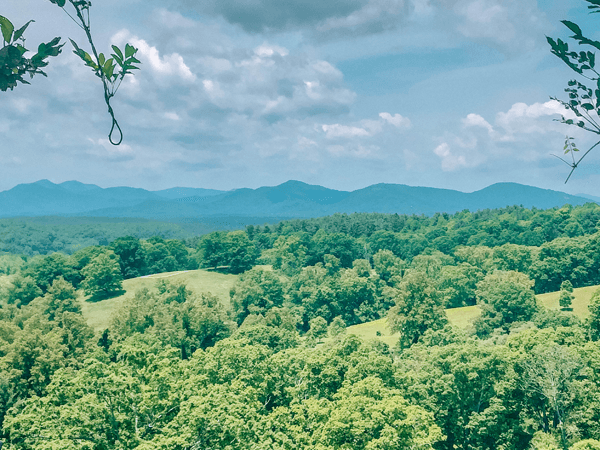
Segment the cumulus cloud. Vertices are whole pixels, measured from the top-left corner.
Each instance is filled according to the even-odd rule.
[[[556,129],[552,121],[546,120],[537,120],[542,118],[554,116],[554,119],[560,115],[570,118],[574,118],[574,115],[568,111],[557,101],[553,100],[543,103],[536,103],[529,105],[522,103],[515,103],[508,112],[499,112],[496,119],[497,124],[504,130],[503,140],[510,141],[515,140],[519,134],[544,133]]]
[[[206,55],[198,60],[197,70],[210,76],[202,80],[203,91],[206,95],[206,99],[220,109],[248,113],[255,117],[265,117],[272,121],[281,120],[285,117],[294,116],[308,116],[319,112],[336,113],[346,111],[354,101],[356,95],[345,86],[342,73],[327,61],[311,58],[306,54],[291,53],[287,48],[266,42],[252,49],[237,49],[217,55]]]
[[[328,139],[333,139],[338,138],[347,139],[359,137],[366,137],[373,136],[382,132],[384,123],[390,124],[397,128],[404,130],[411,127],[411,123],[409,119],[398,114],[392,115],[386,112],[381,112],[378,120],[365,119],[353,125],[343,125],[338,123],[334,124],[325,124],[321,125],[321,129],[325,132]]]
[[[490,135],[494,135],[494,129],[490,123],[486,121],[483,117],[477,114],[471,113],[466,116],[462,121],[464,127],[478,127],[486,129]]]
[[[447,171],[453,171],[462,167],[466,167],[467,163],[465,155],[459,155],[453,154],[448,143],[444,142],[438,146],[434,149],[434,153],[441,158],[441,164],[442,170]]]
[[[434,154],[440,158],[443,171],[453,171],[465,167],[474,167],[482,164],[487,161],[492,160],[511,158],[521,161],[533,161],[548,157],[555,151],[556,145],[560,144],[563,135],[566,130],[565,125],[560,124],[553,120],[565,112],[564,108],[555,100],[542,103],[536,103],[529,105],[522,103],[515,103],[508,111],[497,113],[493,125],[480,115],[473,113],[469,114],[461,120],[462,126],[458,133],[449,134],[440,139],[444,141],[434,149]],[[571,128],[569,132],[577,134],[578,130]]]
[[[392,115],[387,112],[382,112],[378,116],[388,123],[398,128],[409,129],[412,125],[411,120],[396,113],[396,114]]]
[[[135,56],[142,62],[147,64],[152,72],[157,75],[163,77],[174,77],[189,82],[195,81],[196,77],[185,62],[183,57],[177,53],[172,53],[161,57],[159,51],[156,47],[152,46],[146,41],[130,34],[128,30],[121,30],[113,36],[111,40],[113,44],[121,47],[127,42],[131,43],[134,47],[138,48],[138,54]]]

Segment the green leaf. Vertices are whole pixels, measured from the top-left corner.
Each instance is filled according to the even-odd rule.
[[[580,27],[576,24],[567,20],[560,21],[571,30],[575,35],[580,36],[582,35],[582,31]]]
[[[105,57],[103,53],[100,53],[98,57],[98,62],[100,66],[103,66],[106,60],[105,61]]]
[[[119,48],[117,46],[113,45],[112,44],[112,48],[115,53],[120,59],[122,61],[124,58],[123,54]]]
[[[10,20],[3,16],[0,16],[0,29],[3,36],[4,41],[8,43],[10,43],[14,29],[14,25],[10,22]]]
[[[115,65],[113,64],[113,60],[112,58],[108,60],[107,60],[104,65],[103,70],[105,74],[108,79],[112,78]]]
[[[66,0],[49,0],[53,3],[56,4],[60,7],[64,7]]]
[[[129,44],[130,43],[127,43],[125,49],[125,57],[128,58],[129,58],[134,55],[137,51],[137,49]]]
[[[31,22],[34,22],[34,20],[31,20],[28,22],[22,27],[15,32],[13,38],[14,41],[18,40],[22,35],[27,28]]]
[[[21,56],[22,55],[28,51],[25,47],[20,44],[16,44],[17,49],[21,52]]]

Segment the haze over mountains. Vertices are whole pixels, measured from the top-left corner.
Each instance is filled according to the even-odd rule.
[[[0,217],[63,215],[68,216],[123,217],[134,217],[175,222],[205,218],[230,216],[280,219],[316,217],[338,213],[370,212],[431,215],[436,212],[452,213],[466,209],[473,211],[489,208],[498,208],[515,205],[545,209],[566,204],[579,205],[593,201],[589,198],[513,183],[498,183],[472,193],[465,193],[453,190],[409,186],[398,184],[378,184],[350,192],[330,189],[297,181],[288,181],[278,186],[228,191],[179,187],[157,191],[128,187],[102,188],[98,186],[72,181],[56,184],[45,179],[31,184],[21,184],[9,190],[0,192]]]

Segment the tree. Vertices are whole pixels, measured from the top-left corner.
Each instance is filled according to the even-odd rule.
[[[141,276],[146,274],[146,253],[139,240],[132,236],[127,236],[119,238],[112,242],[111,247],[115,254],[119,256],[119,262],[123,278],[127,279]]]
[[[307,336],[313,340],[317,341],[321,338],[327,336],[327,322],[324,318],[320,317],[316,317],[313,319],[311,319],[309,323],[310,327]]]
[[[7,303],[19,306],[27,305],[30,302],[37,297],[42,295],[42,290],[37,285],[34,279],[29,276],[24,277],[21,275],[17,275],[7,289]]]
[[[252,268],[256,262],[257,254],[256,246],[248,237],[247,233],[240,230],[227,233],[224,242],[227,254],[227,263],[230,273],[237,274],[244,272]]]
[[[91,33],[90,22],[90,14],[91,0],[49,0],[61,8],[85,33],[92,51],[91,55],[79,47],[77,43],[70,39],[75,54],[80,57],[84,64],[92,69],[95,74],[102,82],[104,90],[104,99],[112,120],[112,125],[108,136],[110,142],[114,145],[119,145],[123,139],[123,134],[114,114],[110,101],[118,90],[125,75],[132,74],[132,70],[139,69],[134,64],[142,63],[134,57],[139,50],[127,43],[123,51],[116,46],[112,45],[113,52],[108,59],[103,53],[97,52]],[[30,21],[14,33],[14,25],[6,18],[0,15],[0,27],[3,38],[3,47],[0,51],[0,90],[4,91],[15,88],[18,82],[30,84],[23,79],[23,75],[28,74],[32,77],[36,74],[46,75],[41,69],[49,64],[44,60],[51,56],[57,56],[61,51],[63,44],[59,45],[61,37],[57,37],[48,43],[38,45],[38,53],[29,59],[23,56],[27,51],[23,44],[25,40],[23,34],[32,21]],[[113,141],[113,134],[115,130],[119,132],[119,137],[117,141]],[[65,4],[70,4],[73,10],[71,15],[65,8]]]
[[[43,256],[37,256],[30,260],[23,272],[23,276],[29,276],[34,279],[38,287],[45,293],[56,279],[61,277],[75,286],[80,282],[80,275],[74,267],[69,257],[59,252],[56,252],[49,255]]]
[[[61,277],[55,280],[54,280],[43,299],[44,300],[45,308],[44,313],[48,315],[50,320],[55,320],[55,318],[65,312],[81,313],[81,308],[77,300],[77,296],[75,288]]]
[[[111,251],[98,255],[81,271],[85,278],[82,283],[82,288],[87,295],[102,297],[111,295],[121,290],[123,277],[122,276],[116,255]]]
[[[569,49],[569,44],[559,39],[555,40],[550,37],[546,38],[551,47],[551,52],[559,58],[577,74],[593,83],[591,87],[575,79],[569,81],[568,86],[565,90],[569,97],[568,102],[554,97],[550,98],[559,102],[576,117],[574,118],[562,117],[562,123],[577,126],[594,134],[600,135],[600,122],[597,117],[600,112],[600,76],[595,66],[595,49],[600,49],[600,42],[585,37],[580,27],[571,21],[563,20],[562,23],[574,34],[570,37],[580,45],[590,49],[586,51],[573,51]],[[575,153],[579,151],[574,142],[572,137],[567,136],[563,150],[565,155],[571,154],[571,162],[556,156],[572,168],[565,181],[567,182],[574,171],[589,152],[599,145],[600,140],[580,156],[576,158]],[[592,13],[600,12],[600,0],[585,0]]]
[[[478,283],[476,292],[477,302],[482,309],[482,313],[475,323],[477,332],[480,337],[488,336],[495,328],[501,328],[507,332],[511,323],[529,321],[538,309],[536,299],[532,290],[533,282],[524,274],[513,271],[497,271],[487,275],[483,280]]]
[[[345,333],[346,333],[346,325],[342,318],[338,316],[334,318],[334,319],[331,323],[328,328],[328,332],[329,336],[334,337],[336,337]]]
[[[549,426],[560,432],[561,445],[564,450],[568,450],[567,431],[569,427],[569,415],[577,401],[578,393],[576,379],[581,376],[582,366],[581,358],[574,350],[557,344],[553,344],[549,346],[539,346],[534,349],[529,359],[525,361],[523,382],[526,389],[539,396],[545,401],[550,412]]]
[[[230,292],[231,301],[238,324],[241,324],[249,314],[264,314],[272,308],[281,306],[284,298],[284,292],[283,285],[278,276],[271,271],[258,268],[253,268],[241,276],[232,288]]]
[[[600,340],[600,287],[593,294],[588,307],[590,314],[589,318],[587,320],[587,325],[589,329],[591,339],[596,341]]]
[[[560,290],[559,304],[562,310],[567,310],[571,308],[572,300],[574,299],[573,290],[573,286],[569,280],[565,280],[561,285]]]
[[[395,301],[395,306],[388,312],[388,324],[391,331],[400,333],[399,344],[401,348],[406,348],[418,342],[420,337],[429,329],[441,329],[446,325],[447,320],[443,304],[443,298],[434,286],[433,282],[425,273],[410,270],[399,285],[399,291]]]

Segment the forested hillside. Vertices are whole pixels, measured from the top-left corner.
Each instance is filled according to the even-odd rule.
[[[285,221],[273,226],[248,226],[245,230],[215,232],[184,240],[122,236],[105,245],[85,247],[71,254],[55,253],[31,257],[4,253],[0,260],[0,376],[0,438],[9,449],[366,449],[600,449],[600,290],[593,295],[586,312],[575,316],[571,305],[576,287],[600,285],[600,206],[589,205],[534,211],[520,207],[429,216],[372,214],[337,215],[315,219]],[[226,303],[208,292],[193,292],[184,284],[160,277],[128,297],[107,318],[108,327],[95,333],[82,313],[82,305],[122,295],[122,280],[157,273],[200,268],[238,275]],[[348,326],[385,318],[389,330],[399,334],[391,348],[379,340],[365,341],[347,332]],[[482,312],[466,329],[454,328],[447,319],[446,309],[475,304]],[[560,308],[548,309],[536,300],[535,294],[558,291]]]

